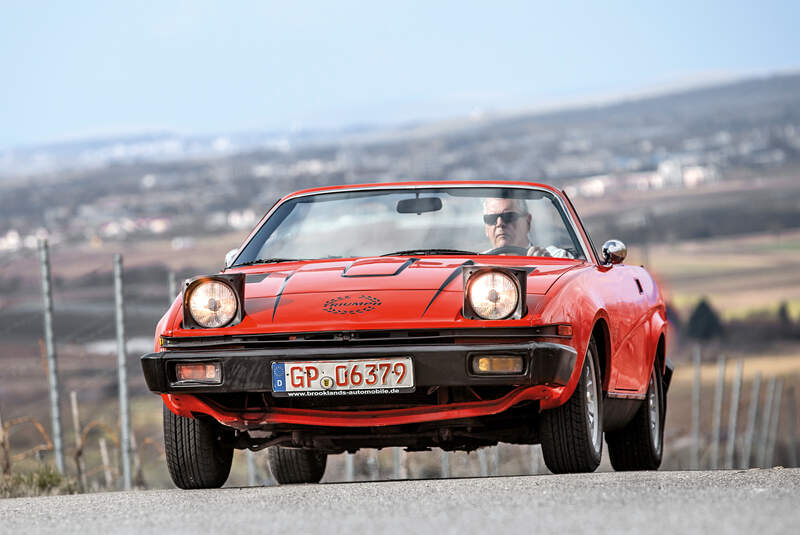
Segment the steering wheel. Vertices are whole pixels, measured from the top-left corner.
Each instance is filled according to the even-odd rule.
[[[497,247],[483,253],[487,255],[497,255],[506,254],[513,255],[526,256],[528,249],[523,247],[512,245],[505,245],[503,246]]]

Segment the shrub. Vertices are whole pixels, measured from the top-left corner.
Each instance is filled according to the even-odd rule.
[[[687,334],[691,338],[707,340],[723,334],[723,327],[717,314],[704,297],[698,304],[690,316],[688,323],[688,330]]]
[[[70,478],[61,474],[48,465],[43,465],[38,470],[30,472],[9,474],[0,476],[0,498],[9,498],[66,494],[72,494],[77,493],[78,489],[77,483]]]

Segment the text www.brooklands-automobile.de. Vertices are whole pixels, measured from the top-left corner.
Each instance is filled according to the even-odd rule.
[[[287,392],[287,396],[320,396],[343,395],[352,395],[375,394],[395,394],[400,392],[400,390],[396,388],[390,389],[376,389],[354,390],[328,391],[289,392]]]

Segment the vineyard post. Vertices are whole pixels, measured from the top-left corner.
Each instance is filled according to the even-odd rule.
[[[52,422],[52,430],[56,467],[60,473],[64,473],[64,464],[59,399],[59,390],[56,355],[52,323],[53,307],[49,252],[47,240],[41,238],[38,242],[41,270],[41,279],[43,300],[45,345],[48,365],[48,377],[50,400],[50,407]]]
[[[766,456],[769,426],[771,419],[771,413],[775,389],[776,380],[773,376],[769,381],[767,389],[767,396],[762,416],[762,422],[761,431],[758,437],[758,446],[756,458],[756,466],[760,468],[765,467],[766,461]]]
[[[0,450],[2,450],[2,473],[6,475],[10,474],[10,458],[9,447],[7,443],[6,433],[4,428],[2,419],[2,415],[0,415]]]
[[[732,391],[729,409],[729,419],[726,454],[724,468],[729,469],[734,468],[734,458],[739,405],[743,368],[743,360],[739,358],[732,386]]]
[[[135,432],[131,429],[130,437],[132,457],[133,457],[133,468],[132,485],[138,488],[147,488],[147,484],[144,475],[144,471],[141,456],[141,450],[137,444]]]
[[[113,479],[110,464],[110,459],[105,438],[101,437],[99,440],[99,444],[105,479],[106,484],[106,488],[110,489],[113,488]]]
[[[781,405],[783,385],[783,379],[777,379],[776,388],[772,413],[772,418],[770,424],[769,432],[767,436],[767,448],[765,456],[765,467],[769,468],[769,467],[773,466],[773,460],[777,437],[777,431],[779,426],[781,411]]]
[[[123,484],[125,490],[131,490],[131,485],[130,439],[129,434],[130,429],[129,416],[126,359],[127,352],[126,348],[123,291],[123,278],[122,255],[114,254],[114,275],[117,345],[117,355],[120,413],[120,445],[122,466]]]
[[[724,393],[726,361],[724,355],[720,355],[718,362],[718,373],[716,386],[712,419],[712,437],[711,460],[711,469],[719,469],[719,450],[721,430],[722,409]]]
[[[761,378],[761,372],[757,372],[753,380],[748,417],[744,440],[744,445],[740,460],[740,468],[750,468],[751,464],[751,458],[754,434],[758,410]]]
[[[78,481],[81,486],[81,490],[85,492],[86,486],[85,472],[82,458],[81,433],[79,410],[76,391],[70,391],[70,399],[73,425],[74,429],[76,447],[75,460]]]
[[[700,409],[701,383],[701,352],[699,344],[696,344],[694,348],[693,360],[694,366],[694,379],[692,397],[691,440],[690,465],[691,469],[700,469],[700,421],[701,413]]]
[[[797,408],[794,387],[790,387],[787,392],[789,426],[788,441],[788,449],[789,455],[788,460],[791,467],[798,467],[797,450]]]

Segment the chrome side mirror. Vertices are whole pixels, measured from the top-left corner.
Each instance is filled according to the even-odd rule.
[[[612,239],[605,242],[602,247],[601,254],[603,263],[608,264],[619,264],[623,262],[627,255],[627,246],[621,241]]]
[[[225,258],[225,266],[226,268],[231,266],[231,265],[238,255],[239,251],[238,249],[231,249],[226,253]]]

